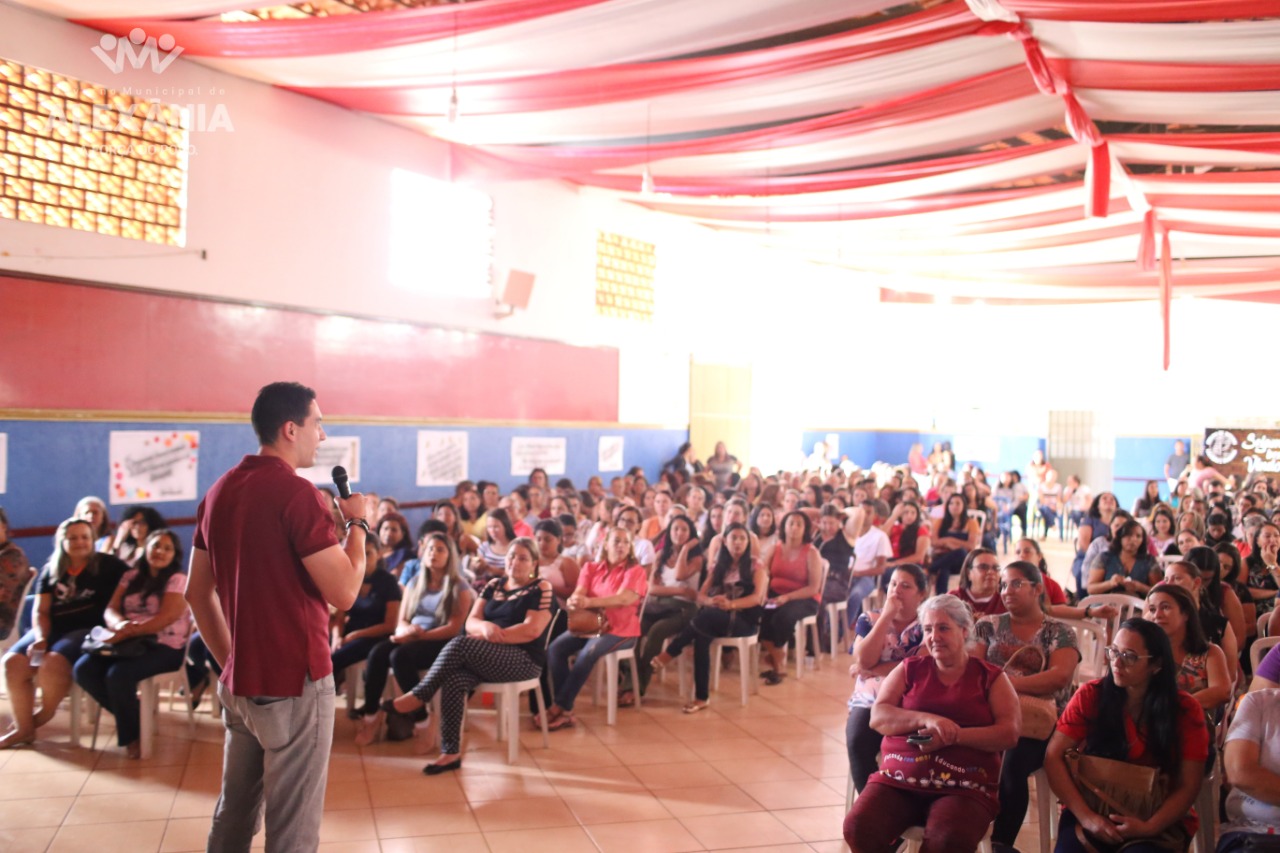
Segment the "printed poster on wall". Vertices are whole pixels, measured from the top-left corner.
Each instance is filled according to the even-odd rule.
[[[191,431],[111,431],[109,439],[110,481],[108,501],[112,504],[149,503],[196,500],[199,447],[199,433]]]
[[[439,431],[419,430],[418,435],[417,486],[453,486],[462,480],[468,479],[468,434],[464,431]]]
[[[319,486],[332,486],[332,468],[340,465],[346,470],[351,483],[358,483],[360,479],[360,440],[358,436],[329,436],[317,447],[316,460],[312,467],[304,469],[297,469],[297,474]]]
[[[624,436],[600,436],[598,442],[598,472],[615,472],[624,470],[623,452],[624,448]]]
[[[530,437],[519,436],[511,438],[511,475],[516,476],[527,476],[534,468],[542,468],[550,475],[563,475],[566,470],[566,439],[562,437]]]
[[[7,493],[7,434],[0,432],[0,494]]]

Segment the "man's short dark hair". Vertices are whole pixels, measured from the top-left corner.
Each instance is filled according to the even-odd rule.
[[[274,444],[282,427],[289,422],[300,424],[304,423],[309,413],[311,403],[316,397],[316,391],[297,382],[275,382],[261,388],[254,403],[251,415],[253,427],[261,445],[266,446]]]

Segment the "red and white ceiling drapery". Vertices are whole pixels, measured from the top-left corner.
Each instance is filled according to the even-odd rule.
[[[189,58],[402,124],[456,143],[456,175],[557,177],[712,227],[742,232],[806,258],[911,281],[909,287],[959,297],[1036,300],[1140,298],[1168,300],[1175,293],[1272,300],[1280,289],[1280,202],[1280,1],[1268,0],[955,0],[891,18],[896,0],[737,0],[733,3],[689,3],[685,0],[488,0],[416,9],[289,21],[225,22],[205,16],[246,6],[234,0],[15,0],[115,33],[173,34]]]

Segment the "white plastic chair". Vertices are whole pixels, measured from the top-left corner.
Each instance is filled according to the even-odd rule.
[[[1258,637],[1250,648],[1251,671],[1256,674],[1259,665],[1268,650],[1280,642],[1280,636],[1275,636],[1271,637]]]
[[[531,692],[535,693],[538,710],[538,718],[543,736],[544,748],[550,748],[549,731],[547,725],[545,700],[542,695],[540,677],[517,682],[480,683],[476,688],[476,693],[492,693],[495,698],[495,709],[497,716],[497,738],[500,742],[505,739],[508,743],[508,763],[513,764],[518,760],[519,738],[520,697],[525,693]]]
[[[902,838],[906,843],[903,849],[904,853],[919,853],[923,843],[923,827],[913,826],[903,832]],[[979,843],[978,848],[979,853],[992,853],[991,836],[992,827],[989,823],[986,833]]]
[[[1076,636],[1077,644],[1081,658],[1076,667],[1073,680],[1074,684],[1079,685],[1101,677],[1106,672],[1106,662],[1105,658],[1106,640],[1105,629],[1097,620],[1061,619],[1063,623],[1071,627]]]
[[[1118,609],[1118,614],[1109,621],[1095,617],[1100,624],[1106,625],[1106,637],[1108,643],[1113,638],[1121,622],[1129,618],[1142,615],[1145,604],[1143,599],[1132,595],[1116,593],[1088,595],[1078,603],[1085,607],[1092,605],[1115,605]]]
[[[848,604],[847,600],[838,602],[828,603],[826,607],[828,622],[830,646],[830,652],[833,662],[836,657],[839,640],[841,625],[845,626],[846,636],[849,630],[847,623]],[[845,621],[840,623],[841,618]]]
[[[518,760],[519,740],[519,701],[522,694],[532,691],[535,695],[538,709],[537,717],[543,736],[544,748],[550,748],[550,743],[545,700],[542,693],[540,676],[517,682],[479,683],[475,689],[475,693],[490,693],[494,695],[497,720],[496,733],[498,741],[508,740],[508,763],[513,764]],[[560,617],[562,611],[558,611],[553,616],[544,633],[544,648],[549,645],[555,620]],[[464,709],[464,730],[466,713]]]
[[[747,706],[749,693],[759,693],[759,634],[758,630],[754,634],[746,636],[718,638],[712,641],[710,650],[711,666],[711,686],[713,695],[719,689],[720,673],[722,666],[722,652],[728,648],[737,649],[741,679],[741,703],[743,707]]]
[[[1056,842],[1057,830],[1057,798],[1050,787],[1046,771],[1042,767],[1031,774],[1036,786],[1038,819],[1040,828],[1039,837],[1039,845],[1040,853],[1051,853]]]
[[[810,629],[812,633],[814,652],[814,669],[819,667],[818,615],[816,614],[803,618],[796,623],[794,637],[794,645],[796,661],[796,676],[797,680],[804,678],[805,660],[807,653],[807,641]],[[822,560],[818,587],[820,596],[824,588],[829,566],[828,560]],[[834,657],[834,644],[832,648]]]

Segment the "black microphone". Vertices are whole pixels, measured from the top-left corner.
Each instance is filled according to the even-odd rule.
[[[349,483],[349,477],[346,470],[343,466],[335,466],[331,473],[333,482],[338,492],[339,496],[343,499],[350,498],[352,494]]]

